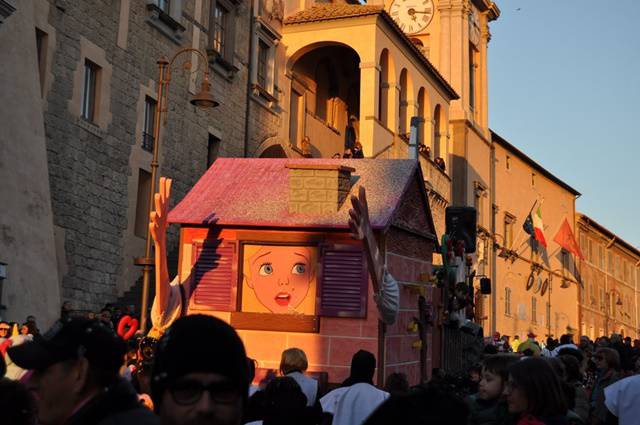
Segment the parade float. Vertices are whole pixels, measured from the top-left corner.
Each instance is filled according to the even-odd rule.
[[[278,369],[282,350],[291,347],[303,348],[309,358],[309,372],[330,383],[337,383],[348,377],[351,356],[361,348],[377,355],[379,385],[389,373],[404,372],[412,385],[425,380],[431,368],[440,365],[440,329],[431,326],[434,306],[440,304],[439,291],[431,282],[433,253],[438,244],[424,186],[424,178],[416,160],[335,159],[253,159],[219,158],[167,216],[171,182],[162,178],[150,227],[156,246],[156,295],[152,311],[155,332],[160,333],[180,315],[201,313],[217,316],[236,328],[244,342],[249,356],[257,360],[259,376]],[[180,224],[178,267],[177,275],[170,283],[167,272],[165,234],[167,223]],[[383,292],[391,284],[396,285],[395,308],[384,312]]]

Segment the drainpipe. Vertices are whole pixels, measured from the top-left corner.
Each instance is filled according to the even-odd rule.
[[[492,141],[491,145],[490,160],[490,182],[491,226],[491,244],[492,248],[490,252],[491,258],[490,274],[492,287],[491,304],[491,335],[496,332],[497,308],[497,290],[496,268],[497,264],[496,259],[496,254],[494,236],[496,232],[496,223],[495,198],[496,188],[495,169],[496,165],[495,154],[495,147]]]
[[[249,155],[249,141],[250,111],[250,105],[253,88],[252,85],[252,79],[254,64],[254,57],[253,53],[255,50],[255,22],[256,20],[254,14],[257,9],[258,11],[258,0],[254,0],[250,2],[249,26],[250,30],[249,45],[249,53],[247,73],[247,83],[245,117],[244,140],[243,153],[243,157],[247,158]]]

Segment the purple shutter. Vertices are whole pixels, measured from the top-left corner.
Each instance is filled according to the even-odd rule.
[[[236,311],[237,275],[237,243],[233,241],[223,241],[216,247],[214,243],[204,242],[197,242],[193,244],[193,269],[195,287],[192,300],[194,308],[224,311]]]
[[[368,273],[365,256],[362,246],[352,245],[329,245],[321,247],[321,264],[319,269],[320,295],[320,315],[332,317],[355,317],[362,318],[366,317],[367,307]]]

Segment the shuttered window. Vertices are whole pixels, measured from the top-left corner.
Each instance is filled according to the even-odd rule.
[[[194,285],[192,302],[195,308],[211,309],[221,311],[236,311],[237,279],[237,243],[233,241],[223,241],[218,245],[204,241],[193,243],[193,261]]]
[[[355,317],[362,318],[366,317],[367,307],[368,273],[365,255],[361,246],[347,245],[327,245],[321,247],[321,263],[319,268],[320,296],[320,304],[319,315],[331,317]]]

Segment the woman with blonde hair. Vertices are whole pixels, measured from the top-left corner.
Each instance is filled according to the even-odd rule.
[[[307,398],[307,406],[312,406],[315,404],[318,392],[318,381],[303,374],[308,369],[308,362],[307,357],[304,351],[298,348],[290,348],[283,351],[280,366],[280,371],[283,376],[287,376],[293,378],[298,384]]]

